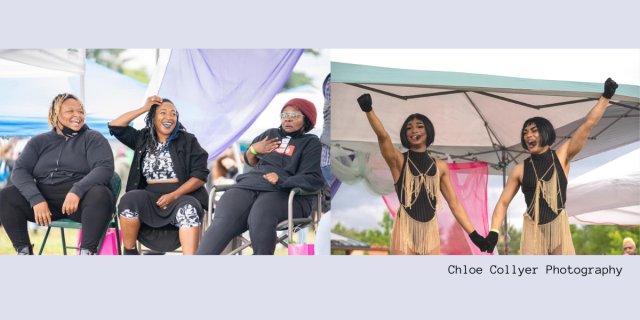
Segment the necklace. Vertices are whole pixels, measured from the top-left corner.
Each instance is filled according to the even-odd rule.
[[[439,170],[436,164],[436,173],[433,177],[427,174],[436,162],[429,156],[433,161],[424,173],[420,172],[420,171],[410,158],[410,150],[406,157],[403,188],[401,190],[400,199],[404,198],[404,204],[401,200],[401,205],[410,209],[415,203],[422,188],[424,187],[429,198],[435,198],[436,202],[435,207],[430,200],[428,201],[430,205],[434,210],[434,211],[441,207],[439,196],[440,191],[439,184]],[[409,164],[414,167],[418,174],[419,175],[415,175],[411,172]]]

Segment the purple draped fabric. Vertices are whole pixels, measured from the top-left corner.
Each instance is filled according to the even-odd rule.
[[[209,160],[213,159],[227,148],[241,136],[260,115],[283,86],[304,50],[300,49],[229,50],[224,49],[173,49],[158,94],[161,98],[167,98],[173,101],[179,113],[179,120],[186,127],[188,132],[195,134],[200,144],[209,154]]]

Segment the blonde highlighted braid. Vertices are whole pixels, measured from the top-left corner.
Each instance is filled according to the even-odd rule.
[[[48,118],[48,123],[51,129],[55,127],[58,121],[58,116],[61,107],[64,102],[69,99],[73,99],[77,101],[80,105],[83,111],[83,112],[87,113],[81,100],[74,95],[67,93],[63,93],[65,94],[60,94],[55,97],[52,102],[49,109]]]

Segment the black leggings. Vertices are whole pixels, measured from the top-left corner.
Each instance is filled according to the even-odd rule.
[[[96,252],[101,237],[115,209],[115,198],[112,192],[108,187],[99,185],[91,187],[80,200],[77,211],[70,215],[62,214],[62,207],[66,196],[75,181],[53,185],[37,184],[38,188],[48,204],[52,221],[67,218],[77,222],[82,222],[82,231],[81,248]],[[27,221],[35,222],[35,213],[29,203],[14,185],[0,190],[0,217],[5,229],[15,248],[31,245],[27,227]]]
[[[254,254],[259,255],[274,255],[277,238],[276,227],[278,223],[288,219],[288,193],[282,192],[263,192],[234,188],[225,192],[217,205],[212,225],[207,230],[195,254],[202,255],[216,255],[221,253],[233,238],[249,230]],[[293,218],[309,217],[311,209],[311,200],[308,196],[304,197],[296,196],[293,203]]]

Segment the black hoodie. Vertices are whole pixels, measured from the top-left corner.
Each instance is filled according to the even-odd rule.
[[[259,162],[250,172],[242,174],[237,177],[237,184],[232,187],[260,191],[283,191],[287,192],[294,188],[299,188],[306,191],[313,191],[320,190],[325,184],[320,167],[321,153],[321,144],[317,136],[309,134],[305,134],[290,139],[286,146],[282,145],[271,153],[257,155]],[[254,139],[252,144],[261,141],[266,137],[273,138],[278,137],[281,142],[286,138],[284,131],[274,128],[266,131]],[[279,178],[274,186],[262,176],[272,172],[277,174]],[[245,152],[245,163],[249,163]]]

